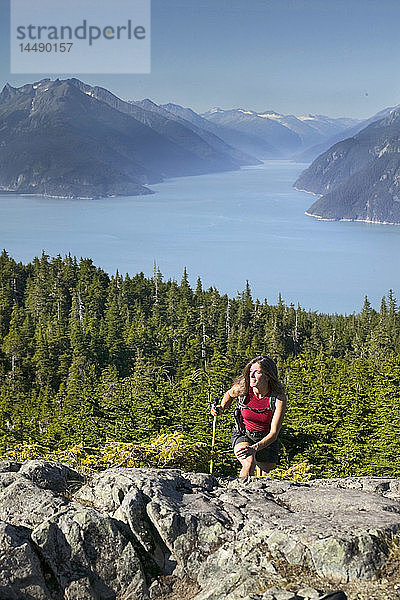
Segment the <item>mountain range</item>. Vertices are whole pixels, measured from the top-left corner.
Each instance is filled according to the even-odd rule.
[[[213,109],[202,115],[175,104],[157,105],[149,99],[138,101],[124,101],[104,88],[90,86],[75,78],[64,80],[43,80],[17,88],[7,84],[0,94],[0,187],[2,191],[63,197],[88,197],[146,194],[151,192],[147,185],[167,178],[237,169],[244,165],[257,164],[260,159],[290,157],[295,152],[317,142],[322,142],[356,122],[348,119],[331,119],[321,116],[298,117],[281,115],[273,111],[259,113],[242,109],[223,110]]]
[[[321,196],[308,209],[307,214],[321,219],[338,220],[349,220],[382,223],[400,224],[400,106],[384,112],[384,117],[374,121],[355,135],[338,142],[320,156],[303,172],[295,183],[295,187]]]
[[[7,84],[0,94],[0,188],[4,191],[66,197],[89,197],[144,194],[151,192],[145,185],[161,181],[166,177],[190,175],[236,169],[245,164],[256,163],[257,159],[243,155],[239,150],[230,147],[210,132],[197,130],[189,123],[184,123],[170,115],[164,115],[121,100],[105,89],[89,86],[76,79],[56,80],[45,80],[15,88]]]
[[[354,119],[340,118],[333,119],[322,115],[307,115],[297,117],[293,115],[284,115],[272,110],[259,112],[243,109],[222,110],[217,107],[201,115],[215,125],[221,126],[250,137],[253,141],[254,146],[247,149],[264,158],[285,158],[290,157],[304,149],[321,143],[351,126],[357,125],[358,121]]]
[[[337,143],[345,139],[355,136],[362,130],[372,123],[380,120],[389,115],[396,107],[389,107],[380,111],[371,117],[367,119],[357,121],[353,120],[347,128],[340,130],[316,145],[310,146],[295,155],[294,159],[299,162],[311,162],[320,155]]]

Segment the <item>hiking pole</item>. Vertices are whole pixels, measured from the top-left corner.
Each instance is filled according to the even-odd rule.
[[[217,414],[215,414],[213,418],[212,438],[211,449],[210,472],[211,475],[213,473],[214,459],[214,448],[215,444],[216,428]],[[212,404],[213,407],[216,408],[217,404],[216,400]]]

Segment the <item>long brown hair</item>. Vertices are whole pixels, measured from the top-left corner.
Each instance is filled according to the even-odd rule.
[[[234,385],[239,387],[241,395],[247,395],[250,387],[250,369],[253,364],[258,363],[260,366],[261,370],[268,378],[271,391],[276,395],[280,395],[284,393],[284,386],[280,380],[279,380],[277,367],[275,361],[267,355],[259,355],[248,362],[244,368],[242,374],[234,380]]]

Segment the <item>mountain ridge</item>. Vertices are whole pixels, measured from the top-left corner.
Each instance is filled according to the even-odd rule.
[[[48,78],[16,88],[7,83],[0,94],[0,191],[63,197],[92,198],[106,196],[148,194],[153,192],[147,186],[167,178],[238,169],[246,165],[260,164],[260,159],[295,157],[298,150],[319,139],[326,139],[334,130],[339,138],[354,120],[345,118],[332,119],[323,115],[283,115],[271,109],[259,113],[241,108],[225,110],[214,108],[201,115],[192,110],[173,103],[158,105],[149,99],[138,101],[123,100],[105,88],[89,85],[76,78],[51,80]],[[357,164],[347,169],[343,161],[342,171],[335,172],[330,186],[339,184],[367,162],[370,152],[367,147],[361,153],[352,147],[348,152],[358,155]],[[331,189],[324,189],[322,184],[314,193],[331,193]],[[344,153],[346,145],[340,140],[340,152]]]
[[[65,80],[46,79],[16,88],[7,84],[0,94],[0,188],[4,191],[62,197],[89,197],[147,194],[152,192],[145,185],[159,182],[167,177],[202,174],[215,171],[238,169],[247,160],[235,156],[236,151],[209,136],[207,141],[190,128],[172,119],[167,119],[121,100],[103,88],[95,88],[73,78]]]
[[[303,172],[295,183],[295,187],[320,195],[307,211],[308,215],[322,219],[360,221],[387,224],[400,224],[400,109],[396,107],[380,120],[371,123],[354,136],[339,142],[321,155]]]
[[[298,153],[316,144],[324,141],[335,133],[338,135],[351,124],[358,123],[358,120],[347,118],[332,118],[322,115],[306,115],[296,116],[291,114],[284,115],[272,109],[260,112],[239,108],[225,110],[215,107],[201,115],[215,124],[227,126],[237,131],[255,136],[258,140],[264,136],[269,136],[268,139],[275,148],[275,152],[284,157],[293,157]]]

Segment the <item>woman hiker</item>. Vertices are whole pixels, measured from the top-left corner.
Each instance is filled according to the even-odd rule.
[[[214,415],[219,415],[223,412],[236,400],[235,423],[232,430],[231,441],[234,452],[241,465],[240,477],[247,477],[253,474],[257,465],[265,474],[275,468],[278,458],[278,436],[284,417],[287,401],[283,385],[279,380],[276,364],[270,357],[261,355],[254,358],[246,365],[241,376],[236,378],[231,388],[225,393],[219,406],[213,406],[210,411]]]

